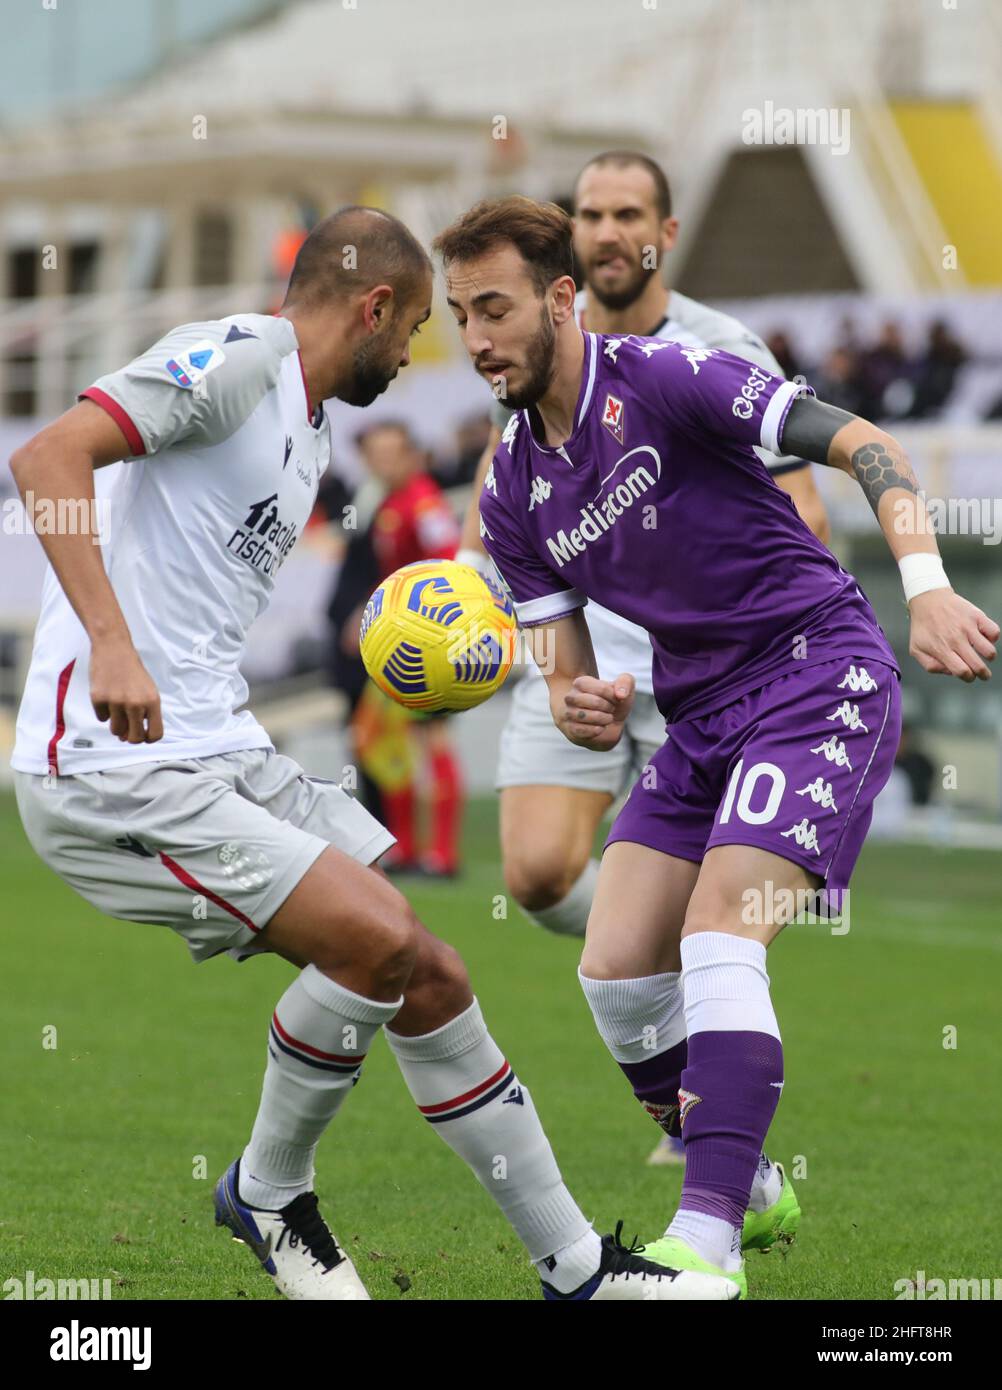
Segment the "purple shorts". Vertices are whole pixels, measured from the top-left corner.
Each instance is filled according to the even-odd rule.
[[[669,737],[637,781],[611,829],[607,842],[631,841],[686,860],[701,862],[707,849],[726,844],[752,845],[792,861],[824,879],[829,890],[845,889],[870,824],[874,800],[890,776],[900,737],[900,680],[893,668],[869,660],[867,667],[846,657],[779,678],[711,714],[671,725]]]

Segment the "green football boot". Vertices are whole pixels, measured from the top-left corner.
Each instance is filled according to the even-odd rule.
[[[740,1271],[726,1271],[713,1265],[701,1257],[685,1242],[678,1237],[666,1235],[642,1247],[643,1259],[678,1270],[684,1270],[711,1275],[727,1281],[735,1291],[729,1295],[731,1299],[747,1299],[747,1282],[743,1267]]]
[[[744,1220],[742,1239],[742,1251],[755,1250],[766,1253],[778,1243],[789,1245],[794,1241],[800,1224],[801,1212],[792,1184],[782,1164],[776,1163],[782,1178],[782,1191],[777,1201],[762,1212],[747,1211]]]

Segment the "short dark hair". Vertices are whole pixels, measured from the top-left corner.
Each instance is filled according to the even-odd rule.
[[[670,188],[665,172],[657,162],[642,152],[626,150],[615,150],[602,153],[589,160],[581,170],[575,183],[575,205],[577,187],[583,174],[590,168],[595,167],[613,166],[619,168],[638,166],[646,170],[654,183],[655,204],[662,220],[672,216],[672,204]]]
[[[554,280],[562,276],[573,276],[572,222],[565,211],[552,202],[541,203],[519,194],[503,198],[480,201],[433,239],[432,250],[441,255],[444,264],[472,259],[505,243],[514,245],[526,263],[528,272],[539,295],[543,295]]]
[[[427,253],[407,227],[395,217],[379,209],[349,204],[317,223],[301,246],[292,269],[285,301],[314,304],[340,299],[383,283],[389,284],[403,302],[408,301],[432,267]]]
[[[417,447],[408,422],[396,417],[388,417],[367,423],[355,436],[356,447],[362,449],[370,438],[378,433],[391,432],[399,434],[409,447]]]

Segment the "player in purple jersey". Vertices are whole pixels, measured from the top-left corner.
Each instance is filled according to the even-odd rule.
[[[515,409],[480,499],[484,543],[513,595],[521,624],[538,632],[554,721],[571,741],[601,750],[615,745],[632,704],[633,678],[598,679],[583,610],[589,596],[650,631],[655,655],[655,692],[672,734],[634,788],[608,839],[578,975],[600,1032],[615,1056],[625,1045],[646,1045],[646,1060],[620,1064],[645,1107],[679,1119],[687,1166],[679,1209],[662,1238],[646,1248],[677,1267],[724,1275],[744,1294],[742,1228],[752,1182],[783,1084],[783,1054],[766,971],[766,948],[804,902],[845,889],[871,817],[873,799],[890,774],[900,726],[899,673],[895,657],[860,587],[799,519],[754,452],[756,446],[840,468],[860,481],[901,571],[911,619],[911,653],[927,671],[988,680],[1000,627],[950,588],[910,465],[891,435],[730,354],[648,338],[584,333],[574,318],[570,221],[560,209],[521,197],[479,204],[435,239],[446,269],[448,299],[475,367],[491,382],[503,375],[507,403]]]

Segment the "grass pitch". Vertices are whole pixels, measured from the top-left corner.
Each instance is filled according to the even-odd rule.
[[[271,1009],[292,975],[280,960],[191,964],[183,944],[169,930],[104,919],[40,863],[24,840],[13,797],[0,796],[0,834],[3,1123],[0,1150],[5,1196],[0,1213],[0,1278],[110,1278],[115,1297],[147,1299],[275,1299],[278,1295],[251,1255],[212,1225],[212,1182],[244,1145],[255,1113]],[[996,1082],[1002,1027],[996,1000],[1002,937],[998,857],[988,853],[870,845],[853,884],[851,931],[839,937],[820,926],[792,926],[769,953],[773,993],[784,1037],[787,1083],[766,1148],[801,1173],[802,1235],[791,1251],[748,1260],[749,1296],[768,1299],[894,1299],[896,1281],[912,1277],[987,1278],[997,1274],[997,1161],[1002,1141]],[[493,801],[468,810],[465,878],[447,886],[403,885],[426,923],[463,952],[492,1032],[532,1092],[572,1192],[603,1233],[623,1217],[627,1235],[655,1238],[671,1216],[681,1186],[678,1170],[644,1166],[659,1132],[637,1105],[597,1036],[576,980],[577,947],[527,925],[512,903],[504,919]],[[317,1160],[320,1204],[376,1299],[534,1299],[540,1288],[522,1248],[479,1185],[415,1111],[385,1043],[376,1042],[359,1084],[322,1142]]]

